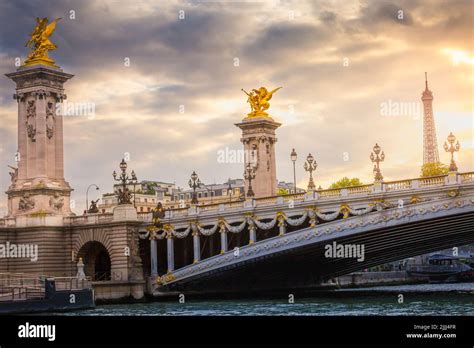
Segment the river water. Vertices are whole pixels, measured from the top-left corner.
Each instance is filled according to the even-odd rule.
[[[61,315],[104,316],[110,315],[115,316],[125,315],[170,316],[191,315],[196,316],[221,315],[283,315],[287,316],[302,315],[448,315],[474,315],[474,283],[458,283],[456,284],[430,284],[391,286],[385,286],[345,290],[336,290],[334,295],[303,297],[295,295],[294,303],[289,303],[289,297],[266,299],[210,300],[193,300],[185,299],[185,303],[179,303],[178,298],[174,301],[169,300],[144,303],[108,305],[99,305],[95,309],[61,314]],[[403,297],[403,303],[399,303],[401,293]]]

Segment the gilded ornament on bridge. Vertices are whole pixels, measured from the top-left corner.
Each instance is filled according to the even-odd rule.
[[[453,198],[459,195],[459,190],[454,189],[449,191],[448,191],[447,195],[452,198]]]
[[[264,111],[269,109],[270,105],[269,101],[270,101],[274,93],[283,87],[279,87],[269,92],[266,87],[261,87],[258,89],[254,89],[249,93],[242,89],[242,90],[248,97],[247,101],[251,107],[251,111],[248,115],[248,117],[257,117],[261,116],[268,117],[268,113]]]
[[[55,31],[57,23],[61,18],[58,18],[51,22],[49,22],[48,18],[36,18],[36,26],[31,34],[29,39],[25,46],[31,48],[32,50],[29,54],[25,62],[24,66],[41,65],[56,67],[54,60],[48,56],[48,52],[56,49],[57,47],[49,38]]]
[[[163,206],[161,202],[158,202],[157,206],[153,209],[152,214],[152,219],[154,226],[158,228],[159,227],[162,225],[161,222],[161,218],[162,220],[165,216],[165,211]]]
[[[350,209],[348,205],[344,204],[342,204],[340,208],[340,212],[343,216],[343,220],[344,219],[348,218],[350,213]]]
[[[146,231],[150,232],[151,233],[155,233],[155,235],[158,230],[159,232],[159,228],[154,225],[150,225],[146,227]]]

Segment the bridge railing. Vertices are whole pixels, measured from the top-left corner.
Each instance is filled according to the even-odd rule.
[[[421,187],[444,186],[446,179],[446,175],[439,175],[441,176],[436,176],[424,178],[417,179],[419,184],[418,186]]]
[[[89,214],[78,216],[65,217],[63,221],[64,221],[65,224],[73,224],[77,225],[86,224],[94,224],[105,223],[113,221],[113,213],[98,213],[94,214]]]
[[[366,184],[368,185],[364,185],[349,187],[347,189],[348,195],[365,195],[370,194],[373,190],[373,185],[371,184]]]
[[[461,183],[474,182],[474,172],[468,172],[466,173],[462,173],[460,174],[461,178]]]
[[[363,218],[363,216],[389,210],[383,217],[392,216],[396,218],[404,216],[404,212],[400,213],[400,205],[408,211],[425,214],[428,208],[437,212],[437,207],[433,205],[433,200],[450,199],[456,196],[451,193],[458,190],[460,184],[473,182],[474,172],[469,173],[443,175],[430,177],[384,182],[357,186],[251,199],[243,202],[236,202],[207,206],[198,206],[169,212],[167,223],[157,228],[150,228],[144,225],[139,234],[140,239],[150,239],[150,255],[155,255],[150,258],[152,275],[158,275],[157,243],[166,244],[167,273],[157,279],[158,283],[171,281],[174,272],[205,260],[205,265],[215,264],[220,255],[245,246],[250,246],[255,243],[311,227],[327,224],[324,228],[325,234],[331,229],[339,231],[343,223],[332,227],[331,222],[359,216],[358,226],[365,226],[372,223],[373,217]],[[179,265],[175,268],[175,244],[176,240],[182,240],[176,260]],[[474,194],[473,185],[469,184],[464,187],[466,193]],[[350,228],[356,224],[350,220],[346,225]],[[293,206],[285,203],[292,202],[301,202]],[[443,207],[451,205],[444,203]],[[412,205],[418,208],[412,210]],[[275,245],[281,243],[275,240]],[[186,253],[181,252],[186,248]]]
[[[412,189],[413,187],[413,180],[409,179],[407,180],[402,180],[387,182],[383,183],[384,192],[385,191],[399,191],[403,190]]]
[[[166,218],[177,218],[212,213],[238,210],[247,207],[265,207],[290,202],[312,201],[337,199],[344,197],[367,196],[373,194],[378,194],[386,192],[399,192],[436,187],[441,187],[453,184],[460,184],[474,182],[474,172],[467,172],[465,173],[456,173],[454,179],[450,179],[447,174],[422,178],[418,178],[390,181],[382,182],[377,185],[373,184],[369,184],[333,189],[324,189],[312,191],[248,199],[245,201],[236,201],[208,204],[175,209],[166,210]],[[142,221],[151,221],[151,213],[144,213],[149,218],[141,218]]]

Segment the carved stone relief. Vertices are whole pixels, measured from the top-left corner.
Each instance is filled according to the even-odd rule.
[[[48,102],[46,108],[46,133],[48,138],[50,139],[53,137],[54,133],[54,126],[55,120],[54,111],[54,107],[52,102]]]
[[[35,100],[30,100],[27,102],[26,123],[26,127],[28,136],[31,140],[33,142],[37,141],[36,140],[36,107]]]
[[[28,193],[26,193],[20,198],[19,205],[19,210],[22,211],[27,211],[33,209],[35,205],[35,200],[32,198],[30,198]]]
[[[54,197],[51,197],[49,201],[49,203],[50,207],[56,210],[60,210],[63,207],[64,203],[64,199],[59,193],[55,193]]]

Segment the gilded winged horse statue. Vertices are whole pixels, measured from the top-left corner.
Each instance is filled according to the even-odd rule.
[[[248,97],[247,101],[251,107],[251,112],[247,115],[250,117],[267,116],[269,115],[265,111],[269,109],[270,105],[269,101],[270,101],[272,97],[275,92],[283,87],[279,87],[269,92],[266,87],[260,87],[258,90],[254,89],[249,93],[242,89],[242,90]]]
[[[58,18],[49,23],[48,18],[36,18],[36,26],[31,34],[29,39],[25,46],[31,48],[32,50],[29,54],[25,62],[25,66],[28,66],[40,64],[55,66],[53,59],[49,58],[48,52],[56,49],[57,47],[49,38],[55,30],[58,22],[61,18]]]

